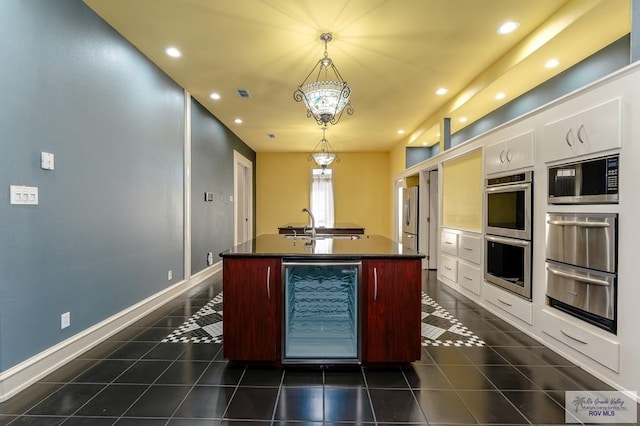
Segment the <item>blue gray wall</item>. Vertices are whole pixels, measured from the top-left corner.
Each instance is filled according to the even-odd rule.
[[[79,0],[3,0],[0,16],[0,94],[0,313],[0,372],[8,368],[184,279],[184,104],[184,91]],[[225,128],[209,135],[207,122],[216,120],[202,111],[193,133],[216,140],[215,162],[199,165],[193,182],[214,181],[208,186],[228,195],[232,190],[232,164],[218,162],[218,153],[225,162],[239,144],[250,159],[256,156]],[[35,186],[39,188],[39,206],[9,205],[9,188],[11,184]],[[192,226],[193,235],[208,234],[213,241],[229,242],[228,228],[223,232],[207,218]],[[55,171],[40,169],[40,153],[44,151],[55,154]],[[60,330],[60,314],[71,312],[71,327]],[[228,207],[213,219],[232,224]],[[173,280],[167,280],[167,270],[173,270]],[[194,273],[205,267],[196,262]]]
[[[191,215],[192,229],[199,232],[192,232],[191,259],[191,268],[194,273],[207,267],[207,253],[212,251],[215,263],[221,259],[218,255],[220,252],[233,246],[234,236],[233,203],[229,198],[233,196],[234,178],[233,150],[235,150],[255,164],[256,153],[249,148],[227,128],[201,106],[197,101],[193,101],[191,109],[191,129],[192,205]],[[204,192],[213,192],[214,202],[204,202]],[[253,186],[255,189],[255,171],[253,177]]]

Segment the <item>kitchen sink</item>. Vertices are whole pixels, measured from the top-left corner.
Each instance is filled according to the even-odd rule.
[[[292,239],[305,240],[313,240],[336,239],[348,239],[352,240],[361,239],[363,235],[355,234],[319,234],[314,237],[305,234],[301,235],[285,234],[284,238]]]

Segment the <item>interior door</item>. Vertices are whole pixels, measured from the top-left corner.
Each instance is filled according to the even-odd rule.
[[[234,151],[234,240],[234,244],[239,244],[253,238],[253,189],[252,185],[253,181],[253,164],[238,152]]]

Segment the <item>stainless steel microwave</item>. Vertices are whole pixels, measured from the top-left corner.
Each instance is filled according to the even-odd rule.
[[[618,203],[619,199],[618,191],[619,161],[619,155],[610,156],[553,166],[548,168],[548,204],[585,204]]]

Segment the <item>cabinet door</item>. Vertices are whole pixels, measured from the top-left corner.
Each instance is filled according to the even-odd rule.
[[[529,132],[510,139],[506,141],[506,150],[504,156],[506,160],[507,168],[510,170],[520,169],[521,168],[532,167],[534,163],[534,136],[533,132]]]
[[[405,363],[417,360],[421,355],[421,259],[377,259],[363,261],[363,282],[364,286],[363,303],[363,349],[362,358],[364,362],[379,363]]]
[[[614,99],[579,113],[545,125],[544,130],[544,140],[546,144],[544,152],[544,161],[552,161],[572,158],[577,156],[599,152],[621,147],[622,141],[621,134],[621,99]]]
[[[506,170],[506,147],[504,142],[499,142],[485,147],[484,154],[484,162],[485,174],[490,174],[500,172]]]
[[[255,361],[275,361],[280,359],[280,335],[281,260],[277,258],[238,258],[226,257],[223,261],[223,298],[224,302],[223,345],[225,357],[232,360]]]
[[[528,132],[491,145],[485,148],[484,158],[485,174],[490,174],[499,172],[524,168],[533,166],[534,160],[534,136],[533,132]]]

